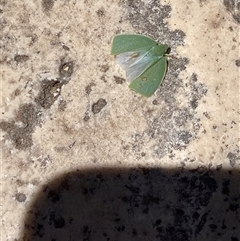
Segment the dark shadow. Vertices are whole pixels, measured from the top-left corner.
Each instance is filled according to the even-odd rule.
[[[203,169],[189,170],[176,170],[137,168],[135,169],[97,169],[78,170],[58,177],[42,187],[41,191],[37,194],[27,213],[24,221],[25,227],[23,231],[24,240],[65,241],[158,241],[240,241],[240,171],[208,170]]]

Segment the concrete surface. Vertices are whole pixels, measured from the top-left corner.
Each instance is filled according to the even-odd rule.
[[[239,111],[239,69],[240,65],[239,44],[240,1],[217,1],[205,0],[180,2],[176,0],[122,1],[103,0],[99,1],[55,1],[51,0],[33,1],[2,1],[0,9],[1,65],[1,194],[1,237],[3,241],[24,240],[208,240],[240,240],[240,204]],[[173,58],[169,58],[167,76],[159,89],[151,98],[144,98],[129,89],[124,73],[110,54],[111,42],[114,36],[120,33],[137,33],[144,34],[170,46]],[[61,205],[74,205],[72,209],[64,209]],[[94,186],[97,193],[88,186]]]

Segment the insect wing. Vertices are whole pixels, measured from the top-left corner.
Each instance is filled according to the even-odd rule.
[[[144,96],[149,97],[154,94],[154,93],[162,82],[165,76],[167,68],[167,62],[166,57],[163,56],[154,64],[150,67],[141,75],[136,79],[132,81],[129,87],[133,90],[139,93]]]
[[[145,70],[155,62],[157,61],[157,58],[153,56],[149,55],[148,56],[149,51],[144,51],[140,52],[129,52],[120,54],[116,56],[116,59],[119,64],[126,72],[126,74],[127,80],[131,81],[135,79],[141,75]]]
[[[123,53],[130,52],[146,51],[157,44],[154,40],[146,36],[139,35],[135,34],[121,34],[123,35],[118,35],[114,37],[112,45],[111,54],[114,55],[118,55]]]

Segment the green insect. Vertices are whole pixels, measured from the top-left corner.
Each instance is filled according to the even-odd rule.
[[[127,80],[132,81],[129,86],[133,90],[139,93],[144,96],[149,97],[154,94],[154,93],[162,82],[166,74],[167,68],[167,57],[169,49],[168,45],[164,44],[159,44],[155,41],[149,37],[135,34],[124,34],[122,35],[118,35],[114,37],[112,45],[111,54],[116,56],[117,61],[122,68],[126,71]]]

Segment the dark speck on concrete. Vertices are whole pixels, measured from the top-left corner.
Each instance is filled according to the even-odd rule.
[[[179,140],[183,142],[185,144],[189,144],[190,140],[191,142],[192,137],[191,133],[187,131],[181,131],[179,134]]]
[[[213,233],[214,232],[217,230],[217,225],[215,224],[210,224],[209,226]]]
[[[44,12],[48,12],[52,10],[54,4],[54,0],[42,0],[42,7]]]
[[[15,61],[19,63],[22,63],[28,60],[29,58],[29,56],[27,55],[16,55],[14,58]]]
[[[106,73],[109,69],[110,68],[109,65],[105,64],[106,65],[100,65],[99,68],[101,72]]]
[[[86,123],[90,118],[90,114],[87,112],[86,112],[84,117],[83,118],[83,119]]]
[[[123,84],[126,80],[125,79],[114,75],[113,78],[114,76],[114,81],[118,84]]]
[[[191,101],[191,105],[193,109],[196,109],[198,105],[198,99],[197,99],[193,97]]]
[[[92,105],[92,112],[95,114],[99,113],[107,104],[107,101],[105,99],[101,98],[97,101],[97,102]]]
[[[131,192],[136,194],[139,193],[140,189],[141,188],[137,187],[125,185],[126,188],[130,190],[128,191],[132,191]]]
[[[44,228],[42,224],[37,224],[37,229],[35,233],[34,234],[35,237],[42,238],[44,235]]]
[[[95,85],[94,83],[92,83],[88,84],[85,88],[85,91],[88,96],[92,91],[92,87],[96,86]]]
[[[230,189],[229,190],[230,185],[230,181],[228,180],[223,180],[222,187],[222,194],[227,195],[229,195]]]
[[[65,221],[63,217],[59,215],[60,216],[55,216],[57,215],[53,212],[50,212],[49,219],[49,223],[51,224],[53,223],[55,228],[57,229],[64,228],[65,224]]]
[[[53,191],[49,191],[48,195],[47,196],[50,201],[54,203],[55,203],[59,202],[61,198],[61,194],[57,193],[59,192]]]
[[[237,155],[237,154],[230,152],[227,154],[227,157],[229,160],[231,166],[233,167],[237,164],[236,163],[240,161],[240,159]]]
[[[240,59],[239,59],[235,61],[236,66],[239,67],[240,67]]]
[[[101,8],[96,11],[96,12],[99,18],[101,18],[105,17],[105,9],[103,8]]]
[[[125,226],[123,225],[121,226],[119,226],[115,228],[118,232],[123,232],[125,230]]]
[[[65,110],[67,106],[67,102],[64,100],[60,100],[58,106],[58,110],[63,111]]]
[[[86,225],[82,227],[82,228],[83,239],[81,240],[86,241],[90,241],[91,239],[91,230],[89,226]]]
[[[192,216],[194,222],[198,219],[199,219],[200,214],[198,212],[194,212]]]
[[[62,46],[64,50],[69,51],[71,49],[69,47],[63,44]]]

